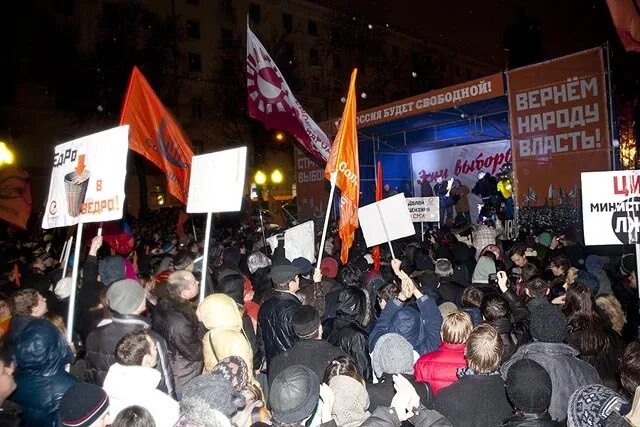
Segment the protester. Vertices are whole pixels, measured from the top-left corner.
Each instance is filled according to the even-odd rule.
[[[296,308],[302,304],[295,294],[299,289],[299,269],[290,265],[277,265],[272,267],[270,275],[275,291],[271,296],[262,303],[259,313],[259,329],[258,333],[264,345],[264,352],[268,366],[272,358],[292,347],[297,339],[292,324],[292,318]]]
[[[175,425],[179,427],[228,426],[232,425],[229,420],[240,408],[244,407],[246,403],[243,396],[235,391],[230,381],[219,374],[203,374],[191,380],[185,385],[180,403],[180,418]]]
[[[199,293],[198,282],[190,271],[178,270],[169,275],[166,284],[167,296],[160,299],[152,314],[153,330],[163,337],[167,344],[168,354],[173,373],[176,393],[181,393],[183,387],[188,381],[202,373],[203,367],[203,355],[201,341],[206,331],[196,315],[195,310],[190,301],[197,297]]]
[[[15,390],[17,386],[13,376],[16,366],[13,357],[13,349],[9,340],[5,338],[0,341],[0,425],[8,427],[19,427],[21,420],[21,408],[9,399]]]
[[[155,427],[157,426],[150,412],[144,408],[139,406],[131,406],[122,410],[114,420],[110,427]]]
[[[61,399],[58,414],[61,425],[67,427],[108,427],[107,419],[109,414],[110,404],[110,400],[104,390],[98,386],[92,384],[82,383],[76,383],[69,388]]]
[[[289,349],[273,358],[269,367],[268,377],[270,385],[277,375],[290,366],[297,365],[304,366],[314,372],[318,377],[322,377],[326,368],[331,361],[340,356],[347,356],[344,351],[322,339],[322,327],[319,314],[314,307],[303,305],[296,308],[292,318],[292,322],[293,328],[299,340]]]
[[[497,425],[512,414],[512,408],[506,396],[504,383],[498,372],[502,351],[502,342],[498,332],[491,326],[487,324],[482,324],[473,329],[468,339],[465,354],[468,366],[458,371],[459,380],[451,385],[440,390],[435,400],[434,408],[452,422],[453,426],[474,426],[481,427]]]
[[[154,368],[158,362],[158,353],[153,341],[145,330],[140,330],[126,333],[116,346],[116,362],[110,368],[104,382],[104,389],[108,395],[111,403],[109,421],[113,422],[120,411],[129,406],[136,405],[143,407],[149,411],[157,426],[173,427],[179,416],[179,408],[177,402],[157,388],[161,380],[161,374]]]
[[[40,318],[46,315],[47,311],[46,299],[39,293],[33,289],[22,289],[15,293],[10,300],[10,304],[12,316],[9,328],[8,339],[11,341],[15,341],[17,337],[21,334],[24,329],[33,319]]]
[[[60,402],[67,390],[75,383],[76,379],[65,371],[65,366],[73,360],[73,353],[65,338],[52,323],[45,319],[34,319],[28,323],[14,341],[14,355],[17,371],[13,374],[17,387],[11,398],[22,408],[22,426],[29,427],[37,427],[55,425]]]
[[[117,344],[124,335],[128,332],[140,330],[148,330],[149,337],[154,341],[158,355],[158,361],[157,368],[162,375],[160,388],[171,396],[175,394],[173,375],[166,343],[162,337],[151,330],[151,322],[141,314],[146,310],[146,299],[145,292],[138,282],[131,279],[124,279],[111,284],[108,289],[106,295],[107,302],[113,314],[111,323],[96,328],[88,335],[86,343],[87,366],[90,382],[101,386],[111,365],[116,362],[115,353]]]
[[[456,382],[458,378],[457,374],[458,369],[466,367],[466,361],[465,357],[466,347],[466,343],[473,327],[470,317],[467,313],[456,311],[445,316],[442,326],[441,333],[442,340],[440,346],[436,351],[422,355],[415,364],[414,369],[415,379],[421,382],[425,382],[429,384],[434,395],[436,397],[440,390]]]

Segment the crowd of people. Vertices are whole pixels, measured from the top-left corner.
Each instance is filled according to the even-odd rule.
[[[60,236],[39,232],[9,235],[0,247],[5,265],[0,291],[0,425],[36,427],[59,426],[167,427],[250,426],[422,427],[465,426],[640,426],[640,358],[638,296],[635,256],[622,253],[592,253],[583,246],[577,230],[539,230],[510,241],[503,238],[499,221],[487,219],[477,226],[435,229],[428,234],[393,242],[396,260],[383,248],[379,267],[359,235],[344,266],[338,261],[340,241],[333,232],[322,251],[319,270],[309,258],[288,259],[281,233],[274,251],[263,246],[261,233],[253,224],[217,226],[213,236],[207,271],[202,271],[203,243],[195,234],[176,229],[175,214],[160,213],[124,227],[135,242],[124,251],[107,243],[108,236],[96,235],[87,241],[77,262],[80,273],[72,332],[66,331],[71,285],[71,267],[64,278],[59,260]],[[206,297],[200,302],[198,297],[204,280]]]

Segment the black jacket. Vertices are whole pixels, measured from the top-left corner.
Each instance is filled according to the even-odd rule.
[[[105,378],[111,365],[116,363],[115,353],[116,345],[126,333],[146,329],[150,337],[155,342],[158,355],[158,363],[156,367],[162,374],[162,379],[158,388],[175,398],[174,380],[166,343],[162,337],[151,329],[151,324],[148,319],[137,315],[125,315],[113,313],[112,322],[94,330],[88,335],[86,345],[86,359],[89,381],[102,387]]]
[[[273,357],[285,351],[293,346],[297,340],[292,323],[292,318],[295,311],[301,304],[297,297],[287,292],[275,291],[268,299],[263,302],[259,310],[258,319],[258,334],[266,360],[268,365]]]
[[[456,382],[440,391],[436,397],[434,409],[442,414],[457,427],[485,427],[498,425],[506,418],[510,416],[513,412],[506,395],[504,383],[500,375],[467,375],[462,377]]]
[[[298,341],[292,348],[274,357],[271,361],[269,368],[268,376],[269,386],[278,374],[287,368],[294,365],[302,365],[308,368],[317,374],[318,378],[322,381],[326,369],[331,361],[340,356],[346,356],[346,352],[324,340],[311,339]]]
[[[202,373],[204,364],[202,340],[207,330],[197,318],[193,309],[186,303],[181,303],[168,298],[161,298],[152,313],[152,329],[163,337],[167,345],[168,353],[175,382],[176,391],[180,393],[187,382]]]
[[[371,381],[373,374],[368,347],[369,335],[357,322],[338,318],[327,320],[323,325],[323,329],[327,330],[326,340],[331,344],[341,349],[355,360],[357,366],[360,373],[366,381]]]
[[[505,318],[500,319],[496,319],[487,323],[494,327],[500,335],[501,340],[503,345],[501,363],[509,359],[517,349],[517,345],[512,335],[512,327],[509,319]]]
[[[548,413],[540,414],[531,414],[517,413],[503,421],[500,427],[559,427],[564,424],[553,421]]]

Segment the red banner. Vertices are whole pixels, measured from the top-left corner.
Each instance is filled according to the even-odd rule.
[[[298,218],[301,220],[317,217],[321,217],[325,212],[329,194],[324,178],[324,169],[317,164],[314,160],[298,147],[294,147],[294,157],[296,172],[296,195],[298,210]]]
[[[602,49],[596,48],[590,50],[507,72],[512,147],[515,175],[515,192],[518,205],[530,207],[559,204],[579,204],[580,172],[610,170],[610,141]]]

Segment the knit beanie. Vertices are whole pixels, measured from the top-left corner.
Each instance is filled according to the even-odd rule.
[[[216,374],[222,376],[226,380],[230,382],[236,392],[241,392],[247,385],[249,381],[249,376],[248,367],[245,361],[241,357],[235,356],[229,356],[218,362],[211,371],[212,376]]]
[[[443,319],[449,314],[454,313],[459,311],[458,307],[454,303],[450,302],[444,302],[438,306],[438,308],[440,312]]]
[[[567,427],[601,426],[613,411],[619,412],[621,406],[627,403],[619,394],[603,385],[595,384],[579,387],[569,398],[567,414]]]
[[[181,412],[193,412],[210,413],[216,410],[228,417],[231,417],[239,409],[245,406],[245,398],[235,390],[231,381],[227,379],[221,374],[203,374],[192,379],[184,386],[182,398],[180,402],[180,408]]]
[[[271,409],[274,420],[280,423],[294,424],[300,422],[311,415],[317,406],[319,401],[320,382],[316,374],[308,368],[301,365],[293,365],[280,372],[274,379],[269,391],[269,405]]]
[[[551,304],[542,304],[533,308],[530,313],[530,331],[532,338],[540,342],[555,343],[563,343],[567,338],[566,318],[559,308]]]
[[[102,259],[99,263],[98,270],[100,277],[100,281],[104,284],[108,286],[117,281],[125,279],[125,265],[124,260],[121,256],[115,255],[117,256],[109,256]]]
[[[322,259],[320,268],[321,268],[322,275],[333,279],[337,276],[338,270],[338,262],[334,258],[326,257]]]
[[[337,375],[330,380],[329,385],[334,395],[334,404],[332,410],[332,416],[338,426],[343,427],[359,427],[371,414],[366,411],[369,406],[369,397],[364,385],[350,376],[342,375]]]
[[[371,355],[372,367],[377,378],[379,378],[384,374],[412,374],[414,361],[412,345],[404,338],[400,335],[395,333],[387,333],[380,337],[376,343],[373,351]]]
[[[100,387],[96,385],[87,383],[76,383],[67,390],[60,402],[58,413],[62,426],[77,427],[81,427],[90,426],[104,415],[107,411],[109,407],[109,400],[105,391]]]
[[[141,306],[146,297],[145,292],[141,285],[137,281],[130,279],[123,279],[115,282],[109,286],[106,295],[108,305],[111,310],[121,314],[133,314],[136,309]]]
[[[549,375],[545,369],[535,361],[528,359],[521,359],[514,363],[509,369],[505,383],[507,394],[516,409],[529,414],[539,414],[547,411],[551,401],[552,389],[552,383]]]
[[[292,326],[295,334],[301,339],[310,339],[315,337],[318,332],[320,324],[320,317],[317,311],[314,307],[306,305],[301,305],[295,309],[292,319]]]

